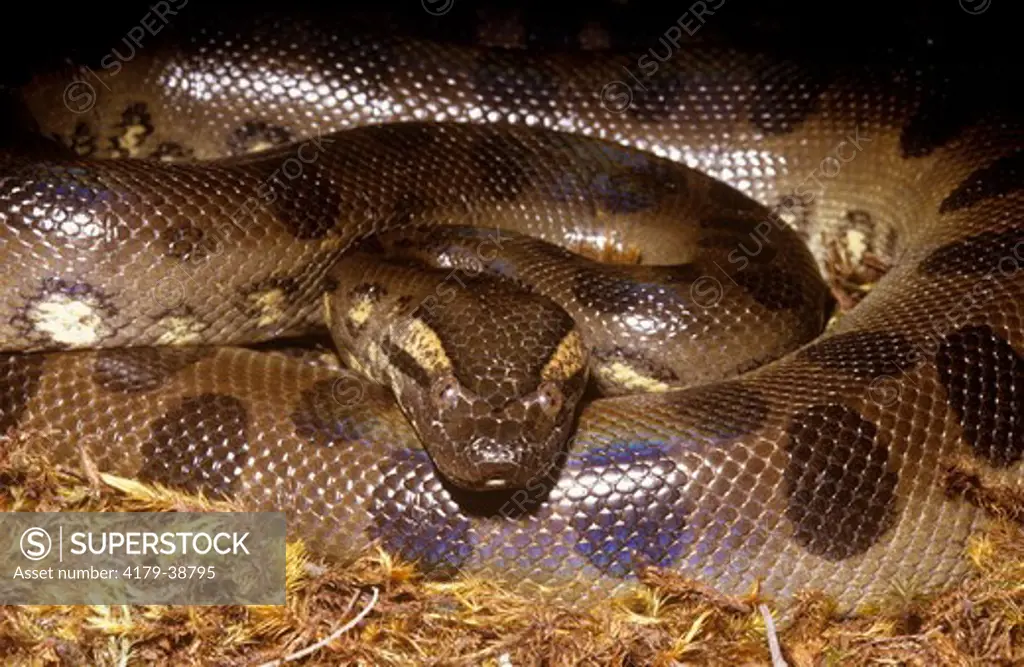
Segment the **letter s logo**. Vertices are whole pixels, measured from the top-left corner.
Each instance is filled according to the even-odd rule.
[[[33,527],[24,531],[21,537],[20,544],[21,551],[26,558],[33,561],[39,561],[46,557],[50,552],[52,548],[52,541],[47,531],[41,528]]]

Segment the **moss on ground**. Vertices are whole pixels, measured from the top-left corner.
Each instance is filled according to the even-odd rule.
[[[517,596],[486,581],[466,579],[444,583],[424,581],[412,564],[397,561],[379,551],[370,551],[352,564],[331,564],[297,543],[289,544],[287,606],[12,606],[0,607],[0,657],[4,664],[177,665],[343,664],[348,665],[730,665],[770,665],[768,631],[756,591],[746,598],[726,598],[674,575],[652,571],[644,574],[645,587],[635,594],[583,611]],[[1018,522],[1024,505],[1019,495],[1004,490],[978,489],[979,481],[963,471],[955,481],[999,516],[993,527],[973,541],[966,553],[976,575],[958,587],[931,598],[906,597],[887,609],[856,619],[837,619],[828,600],[813,592],[800,597],[792,623],[777,634],[788,665],[1007,665],[1024,663],[1024,533]],[[0,440],[0,509],[7,511],[172,511],[240,508],[108,476],[86,464],[78,472],[51,465],[28,438]]]

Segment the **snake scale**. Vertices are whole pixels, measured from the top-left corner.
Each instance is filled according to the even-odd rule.
[[[994,484],[1024,487],[1024,270],[1022,126],[1020,112],[979,90],[970,74],[906,59],[852,64],[716,45],[682,45],[663,60],[648,54],[530,52],[350,33],[311,22],[267,21],[173,32],[91,71],[42,73],[16,93],[37,131],[73,149],[77,157],[29,139],[0,154],[0,345],[0,433],[46,433],[56,461],[75,461],[81,443],[104,471],[235,497],[254,509],[287,511],[291,530],[325,553],[343,559],[375,542],[438,575],[480,573],[513,586],[547,586],[598,598],[630,588],[642,566],[661,566],[731,593],[746,593],[755,582],[781,601],[810,586],[834,595],[844,610],[884,599],[898,587],[930,591],[963,574],[966,541],[989,517],[946,485],[949,466],[968,465]],[[715,192],[682,165],[704,172],[769,207],[802,234],[821,263],[828,234],[864,239],[864,220],[885,231],[868,244],[893,261],[882,281],[828,332],[783,355],[729,308],[705,320],[707,307],[688,305],[691,329],[739,329],[736,347],[707,345],[700,354],[726,359],[780,357],[758,368],[683,389],[601,398],[583,407],[566,455],[547,483],[505,492],[470,492],[442,482],[412,427],[388,391],[346,372],[239,345],[307,332],[319,323],[330,264],[361,236],[446,215],[462,225],[494,220],[543,238],[633,249],[654,263],[679,261],[652,211],[664,203],[666,174]],[[739,218],[715,219],[749,261],[706,273],[714,302],[735,284],[766,291],[785,328],[790,279],[758,264],[788,226]],[[557,156],[616,147],[615,156],[577,168]],[[631,311],[610,292],[592,298],[625,322]],[[578,175],[565,198],[553,186],[566,173]],[[717,189],[734,213],[747,205]]]

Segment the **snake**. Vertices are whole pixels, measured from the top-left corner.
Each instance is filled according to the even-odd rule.
[[[702,42],[646,52],[526,50],[358,32],[312,20],[261,18],[165,31],[129,55],[122,44],[96,63],[44,71],[16,87],[0,164],[0,293],[0,434],[42,434],[55,462],[77,462],[83,450],[107,472],[230,497],[255,510],[286,511],[290,531],[330,557],[349,559],[375,544],[418,564],[430,576],[482,575],[515,589],[597,601],[634,589],[644,568],[664,568],[734,596],[757,589],[785,603],[807,588],[825,592],[846,612],[881,603],[898,591],[935,591],[966,574],[968,542],[993,516],[949,481],[958,470],[982,486],[1024,488],[1024,271],[1022,124],[1018,108],[969,68],[891,53],[856,63],[780,48]],[[544,385],[585,365],[596,379],[630,389],[582,401],[570,427],[555,419],[563,453],[480,473],[453,451],[444,476],[398,391],[365,378],[452,369],[457,354],[432,338],[460,318],[483,330],[463,346],[477,358],[503,347],[481,324],[508,324],[518,312],[536,342],[522,391],[553,414],[574,401],[580,384]],[[366,274],[406,271],[409,254],[434,254],[433,285],[447,285],[468,256],[497,274],[466,281],[470,301],[494,293],[491,312],[426,318],[422,292],[412,300]],[[818,281],[836,237],[887,261],[887,271],[865,296],[823,331],[827,296]],[[317,331],[326,321],[379,358],[377,369],[341,369],[257,345]],[[505,287],[534,271],[554,286],[516,309],[501,306]],[[581,265],[567,255],[608,250],[641,260]],[[481,261],[481,230],[505,229],[510,240]],[[647,344],[671,339],[689,348],[687,356],[647,356]],[[453,393],[452,374],[418,384],[444,401]],[[530,466],[537,471],[504,488],[478,484]],[[639,344],[627,350],[601,337],[611,327]],[[390,326],[399,310],[413,323]]]

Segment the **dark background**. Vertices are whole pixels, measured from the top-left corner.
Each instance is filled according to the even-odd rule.
[[[929,58],[972,63],[1000,69],[998,77],[1019,82],[1023,38],[1015,9],[1020,0],[909,0],[905,2],[787,1],[727,0],[696,36],[702,39],[719,39],[786,49],[809,49],[821,53],[823,58],[855,59],[890,44],[899,51],[927,53]],[[602,21],[616,32],[616,47],[647,49],[694,1],[657,1],[529,2],[481,2],[454,0],[454,7],[442,17],[433,18],[422,9],[419,0],[372,0],[360,3],[310,2],[305,0],[247,1],[189,0],[179,14],[182,26],[206,13],[239,17],[266,10],[322,13],[367,12],[391,12],[399,31],[457,40],[468,37],[480,6],[522,10],[534,47],[562,48],[587,16]],[[108,53],[156,2],[85,2],[67,3],[31,0],[6,4],[0,26],[0,78],[11,84],[25,71],[66,57]],[[988,3],[986,10],[973,16],[964,10],[960,3],[975,9]],[[712,7],[720,0],[706,0]]]

